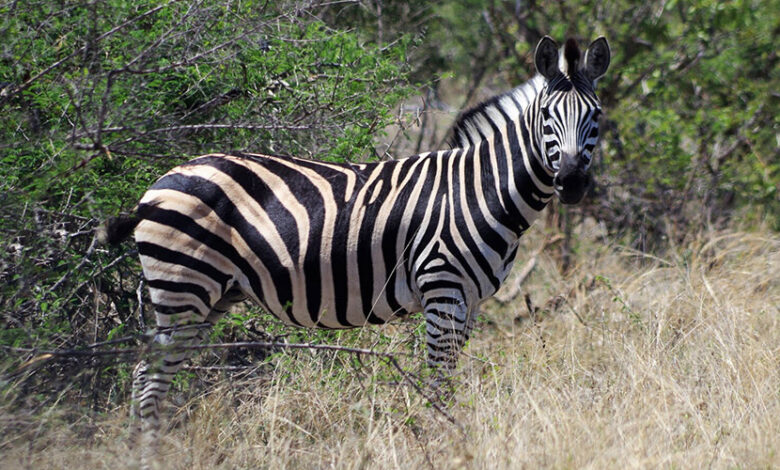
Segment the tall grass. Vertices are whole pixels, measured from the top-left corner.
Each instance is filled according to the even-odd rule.
[[[656,255],[641,254],[604,241],[595,227],[584,224],[580,231],[572,268],[564,277],[558,270],[553,249],[542,253],[522,292],[530,295],[530,304],[520,296],[509,303],[485,302],[483,317],[461,361],[455,394],[446,410],[457,423],[451,423],[380,361],[367,358],[361,366],[345,355],[298,352],[280,355],[261,378],[243,379],[227,375],[180,406],[172,406],[168,430],[161,445],[159,467],[179,469],[233,468],[687,468],[771,468],[780,466],[780,241],[772,232],[715,232]],[[0,437],[0,465],[4,468],[134,468],[138,464],[127,444],[126,406],[104,416],[78,415],[68,404],[58,403],[39,416],[6,415],[1,419],[18,431]],[[424,356],[412,322],[381,329],[382,336],[396,339],[380,347],[386,351],[420,350],[420,358],[403,360],[404,366],[415,371]],[[536,228],[525,243],[529,253],[540,243],[545,230]],[[364,332],[363,344],[376,342],[377,332]]]

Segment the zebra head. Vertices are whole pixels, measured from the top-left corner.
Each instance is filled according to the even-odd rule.
[[[589,167],[598,136],[598,120],[601,113],[600,101],[595,93],[596,80],[605,74],[610,61],[610,51],[606,38],[600,37],[589,46],[582,62],[580,50],[573,39],[568,39],[560,55],[556,42],[546,35],[538,44],[535,54],[535,64],[538,71],[545,79],[545,87],[538,96],[534,106],[537,137],[543,164],[549,172],[554,173],[553,182],[555,192],[562,203],[575,204],[582,199],[590,183]]]

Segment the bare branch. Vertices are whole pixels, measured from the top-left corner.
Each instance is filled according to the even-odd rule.
[[[107,133],[136,132],[135,136],[122,142],[128,142],[140,137],[153,134],[182,131],[193,131],[223,129],[262,130],[289,130],[296,131],[329,128],[336,130],[341,126],[320,124],[302,125],[268,124],[194,124],[190,125],[180,125],[164,127],[142,131],[137,130],[136,128],[124,126],[103,128],[100,132]],[[101,150],[92,145],[88,145],[76,143],[74,147],[79,149],[90,150]],[[89,130],[85,133],[76,134],[73,138],[76,139],[86,137],[93,131]]]
[[[11,96],[18,94],[26,89],[42,77],[84,51],[94,44],[86,44],[65,57],[55,62],[27,80],[20,85],[7,87],[0,90],[0,106],[8,101]],[[126,21],[95,38],[96,43],[114,34],[129,25],[155,13],[165,7],[165,5],[160,5]]]
[[[539,255],[549,246],[563,239],[563,235],[557,233],[556,235],[548,239],[536,250],[532,256],[523,266],[520,272],[515,278],[511,286],[507,289],[505,293],[493,297],[498,303],[503,305],[512,302],[520,294],[521,290],[522,284],[534,269]]]
[[[34,368],[38,368],[57,358],[112,357],[129,355],[133,356],[161,354],[165,352],[194,350],[237,349],[243,348],[252,349],[278,349],[332,351],[353,354],[359,356],[367,356],[376,357],[395,369],[406,383],[430,403],[433,408],[450,422],[462,429],[458,422],[448,413],[440,403],[440,399],[431,395],[420,385],[421,379],[402,368],[397,359],[398,355],[413,356],[409,353],[391,353],[375,351],[370,349],[348,347],[335,345],[304,343],[259,342],[233,342],[196,345],[183,345],[130,348],[98,349],[66,349],[38,350],[34,348],[25,348],[11,347],[0,345],[2,349],[14,353],[34,354],[34,357],[26,361],[9,374],[9,378]],[[203,325],[192,325],[199,328]]]

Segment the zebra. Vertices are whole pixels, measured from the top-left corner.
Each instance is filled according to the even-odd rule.
[[[342,164],[283,156],[241,153],[204,155],[172,169],[149,188],[131,214],[107,221],[102,237],[113,245],[134,233],[158,328],[152,342],[164,346],[187,346],[202,342],[206,330],[192,325],[216,323],[234,303],[249,299],[284,322],[295,326],[334,329],[380,324],[417,312],[424,312],[428,363],[445,377],[453,374],[459,353],[471,335],[480,303],[494,294],[508,275],[518,250],[518,240],[555,195],[564,204],[577,204],[587,192],[592,153],[597,142],[600,102],[595,93],[596,81],[606,73],[611,53],[605,37],[597,38],[582,55],[575,41],[570,38],[560,50],[554,40],[547,35],[538,42],[533,59],[538,74],[523,85],[492,98],[459,116],[451,135],[451,149],[423,153],[402,159],[359,164]],[[159,408],[173,377],[189,354],[181,348],[166,348],[161,361],[141,361],[133,372],[132,413],[151,437],[159,427]]]

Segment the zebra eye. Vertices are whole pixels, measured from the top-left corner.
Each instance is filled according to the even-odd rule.
[[[550,119],[550,115],[549,110],[547,107],[542,107],[541,110],[544,120],[548,120]]]

